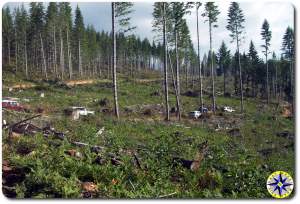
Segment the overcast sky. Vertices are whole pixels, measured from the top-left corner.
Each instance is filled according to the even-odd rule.
[[[262,57],[262,50],[261,45],[263,42],[260,35],[261,27],[264,19],[268,19],[272,33],[271,46],[270,50],[277,53],[281,53],[282,38],[287,27],[290,26],[294,29],[294,9],[292,4],[284,2],[264,2],[254,1],[252,2],[240,2],[240,6],[245,16],[245,38],[242,44],[241,51],[249,52],[248,51],[250,40],[253,40],[257,50]],[[111,8],[110,3],[101,2],[85,3],[81,2],[79,3],[71,3],[74,12],[75,8],[78,4],[83,14],[85,25],[90,24],[94,25],[95,29],[99,31],[103,30],[107,31],[111,31]],[[142,38],[147,37],[151,42],[155,33],[152,32],[152,19],[153,3],[149,2],[142,3],[134,3],[134,12],[132,15],[132,25],[138,26],[134,32]],[[227,22],[227,15],[230,2],[216,2],[221,13],[218,17],[218,28],[213,29],[213,49],[217,50],[220,46],[223,39],[228,47],[234,52],[235,48],[235,44],[230,42],[229,32],[226,28]],[[204,22],[204,18],[200,17],[200,44],[201,52],[207,52],[209,48],[209,43],[208,24]],[[186,16],[192,39],[195,49],[197,40],[196,31],[196,21],[195,12],[193,9],[191,15]],[[7,5],[14,7],[16,3],[8,3]],[[200,13],[203,13],[203,5],[200,9]]]

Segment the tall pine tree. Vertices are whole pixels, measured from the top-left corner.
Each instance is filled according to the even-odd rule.
[[[240,5],[236,2],[232,2],[229,8],[228,17],[228,25],[225,27],[231,32],[229,36],[233,39],[231,40],[236,42],[238,60],[239,70],[239,74],[240,94],[240,107],[241,113],[242,113],[244,109],[243,100],[243,87],[242,74],[242,70],[240,56],[240,45],[244,28],[243,24],[245,20],[242,11],[239,6]]]
[[[217,17],[220,13],[217,6],[216,6],[214,2],[207,2],[205,5],[205,10],[202,16],[207,18],[206,19],[205,21],[208,21],[209,25],[209,33],[210,49],[210,53],[212,53],[213,53],[212,46],[212,28],[218,27],[217,26],[216,21],[217,23]],[[213,63],[214,59],[213,60],[213,55],[211,54],[210,57],[211,76],[212,82],[212,109],[215,114],[216,108],[215,89],[214,75],[215,75],[214,67]]]
[[[272,37],[272,33],[271,33],[268,21],[265,19],[262,26],[261,37],[262,35],[262,40],[264,40],[264,44],[261,46],[264,48],[263,52],[265,56],[266,70],[266,89],[267,99],[267,103],[269,103],[269,77],[268,60],[268,55],[270,52],[269,50],[271,38]]]

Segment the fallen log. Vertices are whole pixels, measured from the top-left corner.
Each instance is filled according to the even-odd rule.
[[[111,158],[111,163],[116,166],[123,165],[125,164],[119,159],[117,158]]]
[[[36,131],[40,131],[40,128],[37,127],[31,124],[27,123],[25,125],[21,123],[24,123],[28,121],[41,116],[40,114],[25,119],[18,122],[12,124],[8,126],[9,132],[9,137],[11,138],[13,137],[13,133],[21,134],[25,134],[27,130],[28,133],[29,131],[29,134],[34,133]],[[32,132],[31,132],[26,129],[30,128]]]
[[[62,140],[66,139],[65,138],[65,133],[61,132],[59,132],[55,131],[55,129],[49,126],[47,126],[42,129],[43,133],[43,135],[46,137],[50,137],[48,136],[52,135],[56,138]]]
[[[158,198],[164,198],[177,194],[177,192],[175,192],[168,194],[159,196]]]
[[[79,147],[84,147],[89,146],[89,144],[81,142],[69,142],[72,144]]]
[[[136,154],[134,153],[133,155],[135,163],[136,163],[139,168],[139,169],[143,169],[139,160]]]
[[[9,128],[13,128],[12,127],[25,122],[33,119],[41,116],[41,114],[39,114],[34,116],[33,116],[20,121],[9,126]]]
[[[16,125],[11,128],[10,131],[15,132],[13,133],[28,135],[32,135],[36,134],[36,133],[41,131],[41,128],[38,127],[34,125],[29,123],[27,123],[21,124],[23,123]]]

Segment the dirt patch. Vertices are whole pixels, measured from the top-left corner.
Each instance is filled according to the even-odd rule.
[[[8,88],[9,90],[18,89],[26,89],[36,87],[36,85],[34,84],[23,83],[21,84],[17,84],[10,86],[4,86],[4,88]]]
[[[145,84],[155,82],[159,82],[163,80],[161,77],[161,79],[157,78],[158,79],[136,79],[135,81],[136,83]]]
[[[82,85],[86,84],[90,84],[95,83],[95,80],[72,80],[70,81],[66,81],[65,84],[69,86]]]

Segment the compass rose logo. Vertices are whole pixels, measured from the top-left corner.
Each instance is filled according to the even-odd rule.
[[[293,187],[294,185],[292,177],[287,173],[283,171],[276,171],[269,176],[267,180],[267,188],[269,192],[273,197],[278,198],[284,198],[289,196],[293,190]]]

